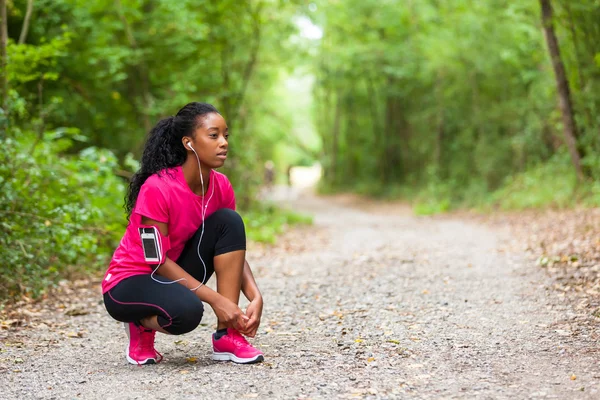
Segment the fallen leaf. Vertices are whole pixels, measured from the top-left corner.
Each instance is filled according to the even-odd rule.
[[[572,332],[570,331],[558,329],[554,331],[561,336],[571,336],[572,334]]]
[[[32,311],[25,309],[21,311],[21,315],[22,314],[31,318],[33,318],[41,316],[41,313]]]
[[[89,311],[82,308],[73,308],[66,311],[65,310],[65,315],[70,316],[78,316],[85,315],[89,314]]]
[[[0,321],[0,325],[2,328],[3,329],[8,329],[11,327],[17,326],[21,325],[22,321],[16,319],[13,319],[9,320],[4,320]]]
[[[197,357],[189,357],[185,360],[189,363],[196,363],[198,361]]]
[[[371,362],[375,361],[375,358],[373,357],[369,357],[367,360],[367,362]]]
[[[570,378],[572,380],[576,380],[577,378],[575,374],[572,374]]]

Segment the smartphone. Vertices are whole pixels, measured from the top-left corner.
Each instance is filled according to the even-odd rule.
[[[139,231],[143,248],[145,261],[149,263],[153,263],[156,264],[160,263],[162,259],[161,248],[159,240],[159,233],[156,227],[150,227],[148,228],[139,228]]]

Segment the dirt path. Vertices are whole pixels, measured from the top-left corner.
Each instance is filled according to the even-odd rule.
[[[315,227],[291,232],[273,249],[255,248],[249,257],[266,300],[263,324],[255,343],[265,351],[266,363],[248,367],[211,361],[209,339],[215,319],[211,314],[195,332],[179,337],[157,336],[157,347],[166,358],[157,366],[139,367],[126,364],[124,357],[125,336],[120,326],[106,315],[96,288],[65,289],[64,304],[53,304],[30,316],[29,328],[0,330],[0,381],[3,399],[62,398],[106,399],[179,398],[479,398],[502,399],[527,398],[600,399],[600,349],[590,332],[573,332],[565,328],[572,312],[571,305],[556,302],[545,290],[546,277],[520,255],[502,251],[506,233],[463,221],[440,218],[417,218],[401,207],[357,203],[344,198],[318,199],[310,196],[297,198],[290,202],[295,209],[315,215]]]

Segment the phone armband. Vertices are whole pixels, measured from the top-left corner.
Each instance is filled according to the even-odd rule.
[[[150,264],[161,264],[165,262],[167,252],[170,248],[170,242],[168,236],[164,236],[157,227],[153,226],[140,225],[138,229],[140,235],[141,243],[145,261]]]

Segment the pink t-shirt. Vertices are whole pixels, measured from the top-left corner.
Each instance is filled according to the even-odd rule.
[[[113,255],[112,259],[102,281],[102,293],[105,293],[125,278],[142,274],[150,274],[153,269],[144,259],[141,240],[138,230],[143,216],[160,222],[167,223],[170,248],[165,254],[175,262],[179,257],[186,243],[194,234],[202,224],[202,197],[195,194],[188,185],[183,174],[182,167],[178,166],[150,176],[141,187],[138,197],[125,233]],[[209,186],[206,193],[204,206],[208,205],[206,211],[205,218],[221,208],[229,208],[235,210],[235,198],[233,189],[228,179],[224,174],[211,170]]]

